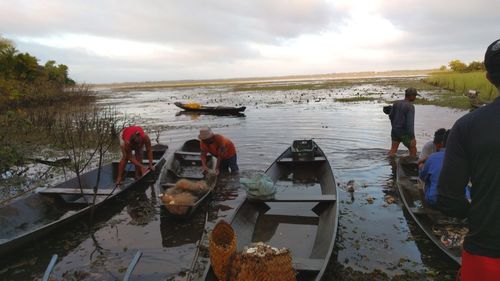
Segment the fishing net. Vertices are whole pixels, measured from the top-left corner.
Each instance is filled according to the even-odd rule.
[[[229,281],[296,281],[296,274],[292,266],[292,259],[290,251],[287,249],[277,249],[263,243],[258,243],[250,247],[246,247],[245,250],[235,255],[231,263],[229,274]]]
[[[220,220],[216,225],[211,234],[209,240],[209,252],[212,268],[218,280],[227,280],[228,272],[228,268],[230,261],[232,257],[236,251],[236,240],[237,238],[235,233],[231,226],[226,222],[224,220]]]

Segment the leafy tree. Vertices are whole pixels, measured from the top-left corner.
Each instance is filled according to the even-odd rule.
[[[459,60],[453,60],[449,62],[449,66],[452,71],[459,72],[463,72],[467,69],[467,65]]]
[[[15,55],[15,64],[14,69],[17,80],[26,80],[32,82],[35,80],[40,73],[41,68],[39,66],[37,58],[32,56],[27,53],[24,53]]]
[[[446,69],[448,68],[444,65],[443,65],[438,69],[442,71],[448,70]]]
[[[484,71],[485,69],[484,63],[479,61],[472,61],[467,67],[467,71],[473,72],[474,71]]]
[[[71,91],[66,91],[66,87],[75,85],[75,81],[70,78],[68,74],[68,67],[63,64],[57,65],[55,61],[51,60],[47,61],[44,65],[40,65],[37,58],[27,53],[21,53],[16,49],[11,41],[0,36],[0,111],[14,107],[35,105],[51,103],[57,101],[67,100],[71,97],[77,95],[70,95]]]

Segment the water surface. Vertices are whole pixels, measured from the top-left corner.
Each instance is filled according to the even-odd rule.
[[[399,201],[388,205],[383,198],[388,195],[398,198],[394,186],[394,171],[390,161],[386,156],[390,143],[390,122],[381,109],[386,103],[382,100],[403,94],[403,90],[391,85],[388,81],[381,83],[371,81],[332,89],[273,91],[232,91],[229,86],[110,91],[102,89],[100,104],[115,106],[118,111],[123,112],[151,131],[160,131],[159,140],[174,149],[190,138],[196,138],[200,127],[209,126],[215,131],[232,139],[237,148],[241,177],[250,177],[253,173],[264,170],[296,139],[314,139],[326,154],[333,168],[339,188],[340,218],[336,247],[328,271],[328,279],[346,280],[369,279],[375,272],[382,280],[400,275],[412,276],[413,280],[453,280],[457,266],[433,246],[405,214]],[[129,194],[112,205],[102,209],[91,227],[86,220],[69,226],[2,262],[0,280],[30,280],[41,277],[51,255],[56,253],[60,256],[54,274],[57,279],[76,280],[113,280],[122,278],[130,261],[138,249],[144,253],[131,280],[186,280],[190,269],[195,268],[199,271],[203,265],[193,264],[193,259],[199,250],[199,241],[204,232],[204,225],[210,228],[219,217],[228,217],[241,200],[242,192],[237,178],[221,179],[218,193],[188,222],[172,221],[159,208],[153,182]],[[450,128],[456,119],[466,112],[431,106],[416,105],[415,128],[418,148],[431,139],[435,130],[441,127]],[[211,105],[248,106],[243,117],[184,114],[174,105],[175,101],[196,101]],[[350,97],[369,94],[381,100],[347,103],[335,101],[341,97]],[[354,180],[354,193],[347,192],[346,184]],[[401,146],[401,154],[406,153]]]

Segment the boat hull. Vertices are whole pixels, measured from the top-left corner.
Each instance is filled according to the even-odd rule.
[[[424,183],[417,177],[419,176],[417,159],[409,157],[402,157],[397,160],[397,180],[396,182],[398,190],[406,211],[430,240],[445,254],[458,264],[461,264],[461,249],[457,248],[449,248],[445,246],[437,235],[435,235],[433,229],[441,228],[446,224],[452,224],[456,227],[465,227],[465,225],[459,221],[447,217],[438,211],[427,206],[424,202],[423,197]]]
[[[274,199],[264,200],[244,200],[233,216],[231,223],[237,238],[237,247],[239,251],[250,244],[256,242],[264,242],[274,247],[281,248],[285,247],[291,251],[293,266],[297,273],[297,280],[314,280],[319,281],[323,275],[332,253],[337,232],[338,218],[337,189],[332,169],[322,150],[318,147],[314,153],[313,157],[307,160],[296,160],[290,147],[274,161],[272,165],[267,169],[266,173],[278,187],[278,191]],[[203,280],[217,280],[210,265],[205,272]],[[309,191],[302,190],[309,187]]]
[[[93,192],[98,172],[98,168],[81,175],[80,180],[83,188],[79,188],[78,179],[74,178],[50,188],[18,198],[0,207],[0,257],[4,257],[9,253],[43,237],[52,232],[70,223],[90,214],[92,210],[96,211],[101,206],[113,200],[135,186],[139,185],[152,178],[155,173],[148,171],[138,181],[126,176],[123,184],[120,188],[114,189],[114,183],[119,162],[117,161],[101,167],[99,186],[94,206],[92,203],[94,198]],[[159,171],[165,162],[166,146],[153,146],[153,154],[155,170]],[[134,166],[128,163],[126,175],[134,177]],[[75,189],[81,193],[75,193]]]

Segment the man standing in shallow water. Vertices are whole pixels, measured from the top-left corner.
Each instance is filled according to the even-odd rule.
[[[462,254],[461,281],[467,281],[476,280],[491,281],[500,279],[500,96],[487,105],[467,114],[456,121],[448,137],[446,153],[438,186],[437,208],[447,215],[462,218],[467,217],[469,230],[464,240]],[[500,40],[496,40],[487,49],[484,60],[487,78],[497,89],[500,94]],[[465,199],[463,188],[470,180],[472,184],[471,191],[471,202]]]
[[[394,157],[401,142],[409,149],[410,156],[417,156],[416,141],[414,131],[414,125],[415,109],[413,103],[415,100],[417,95],[420,96],[415,88],[410,88],[405,89],[405,99],[396,101],[393,104],[389,116],[392,128],[391,133],[392,144],[389,153],[389,157]]]

